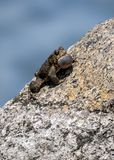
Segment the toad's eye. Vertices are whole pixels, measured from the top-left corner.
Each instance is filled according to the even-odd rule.
[[[56,54],[54,55],[59,55],[59,51],[57,50],[56,49],[54,53]]]
[[[63,47],[59,47],[58,49],[54,51],[55,55],[59,55],[61,51],[61,53],[62,53],[66,52],[65,51]]]

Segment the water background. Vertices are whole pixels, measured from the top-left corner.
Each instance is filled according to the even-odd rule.
[[[102,22],[107,19],[114,17],[114,0],[0,0],[0,107],[8,100],[16,96],[26,83],[32,79],[34,73],[40,66],[52,51],[56,48],[60,46],[67,48],[74,43],[80,40],[83,35],[97,24]]]

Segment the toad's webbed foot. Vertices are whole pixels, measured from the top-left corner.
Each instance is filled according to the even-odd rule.
[[[32,93],[36,93],[40,91],[38,90],[42,89],[40,88],[43,87],[44,81],[41,79],[37,79],[36,81],[32,81],[29,86],[30,90]]]

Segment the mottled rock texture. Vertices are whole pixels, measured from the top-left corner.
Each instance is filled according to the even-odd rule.
[[[0,110],[0,160],[97,160],[114,160],[114,18],[98,25],[85,35],[81,40],[81,41],[73,45],[68,49],[68,53],[71,54],[75,61],[73,65],[73,70],[71,69],[65,71],[61,71],[60,75],[61,79],[64,79],[64,82],[55,86],[47,85],[41,89],[39,93],[35,94],[30,100],[30,95],[28,91],[28,83],[20,93],[20,95],[6,103]]]

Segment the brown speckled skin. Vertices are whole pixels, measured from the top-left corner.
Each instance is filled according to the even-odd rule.
[[[59,70],[58,59],[63,56],[66,55],[66,50],[65,52],[64,48],[60,47],[56,50],[54,50],[54,51],[42,65],[38,72],[35,73],[36,78],[40,78],[39,77],[43,79],[46,78],[52,66],[54,66],[56,71],[58,71]]]
[[[59,83],[59,79],[56,74],[61,68],[58,63],[59,58],[60,58],[65,55],[67,54],[67,53],[63,47],[59,47],[58,49],[53,52],[43,64],[39,70],[39,71],[35,73],[36,80],[31,82],[30,84],[30,88],[31,92],[33,92],[34,93],[39,91],[40,89],[44,84],[46,82],[50,80],[51,81],[55,84],[58,84]],[[72,59],[71,62],[72,64]],[[66,63],[67,65],[67,62]]]

